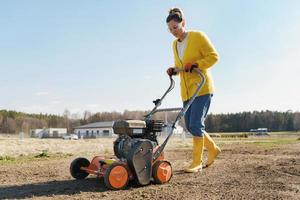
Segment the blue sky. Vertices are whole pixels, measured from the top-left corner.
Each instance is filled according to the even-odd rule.
[[[171,45],[174,38],[168,31],[165,21],[169,8],[176,6],[183,8],[187,21],[187,29],[204,31],[213,42],[222,59],[212,69],[216,90],[210,112],[215,113],[222,113],[261,110],[300,111],[299,77],[300,71],[300,2],[296,0],[257,0],[245,1],[239,0],[215,1],[160,1],[156,0],[146,1],[88,1],[70,0],[32,1],[0,0],[0,76],[0,109],[7,109],[33,113],[45,113],[62,114],[66,108],[73,113],[81,113],[86,110],[93,112],[135,110],[148,110],[153,107],[152,100],[161,96],[169,83],[165,70],[174,63]],[[181,107],[179,88],[177,85],[174,91],[166,98],[162,107]],[[176,84],[180,85],[177,77]]]

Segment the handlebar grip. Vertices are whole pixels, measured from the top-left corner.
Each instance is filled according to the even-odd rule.
[[[179,72],[185,71],[185,69],[183,68],[176,68],[175,66],[174,72],[178,73]],[[200,69],[198,68],[193,68],[192,71],[194,71],[198,74],[201,74],[202,73]]]

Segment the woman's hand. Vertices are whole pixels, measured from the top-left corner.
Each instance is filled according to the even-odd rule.
[[[198,67],[198,64],[197,63],[191,64],[193,63],[186,63],[184,67],[186,73],[187,72],[192,72],[193,69]]]
[[[175,75],[178,73],[175,72],[175,68],[173,67],[171,67],[166,70],[168,71],[166,71],[169,76]]]

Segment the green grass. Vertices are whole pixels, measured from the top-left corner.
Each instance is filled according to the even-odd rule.
[[[0,163],[3,162],[8,162],[13,161],[16,159],[14,157],[8,156],[0,156]]]
[[[209,133],[210,135],[222,137],[223,136],[234,136],[238,137],[242,135],[247,135],[252,136],[250,135],[255,135],[255,133],[245,132],[219,132],[215,133]],[[278,132],[268,132],[269,135],[297,135],[297,133],[300,137],[300,132],[292,131],[282,131]]]
[[[50,157],[47,150],[43,150],[41,153],[34,156],[36,158],[49,157]]]
[[[290,135],[299,134],[300,136],[300,132],[292,131],[282,131],[278,132],[269,132],[270,135]]]
[[[278,139],[272,139],[260,141],[248,142],[251,144],[252,144],[266,148],[275,148],[280,146],[281,145],[292,144],[299,143],[300,141],[294,138],[278,138],[280,139],[276,138]]]
[[[51,154],[44,150],[41,153],[32,155],[27,155],[25,156],[21,155],[16,157],[3,155],[5,156],[0,156],[0,165],[15,164],[20,164],[30,162],[38,161],[42,161],[54,159],[61,159],[73,156],[73,154],[67,153],[57,153]]]

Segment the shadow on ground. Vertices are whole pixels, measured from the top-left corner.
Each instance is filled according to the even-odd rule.
[[[55,181],[32,184],[28,184],[15,186],[0,187],[0,199],[21,199],[35,197],[45,196],[66,195],[72,195],[77,194],[83,192],[103,192],[109,190],[105,186],[103,179],[89,178],[90,179],[79,180],[75,180]]]

